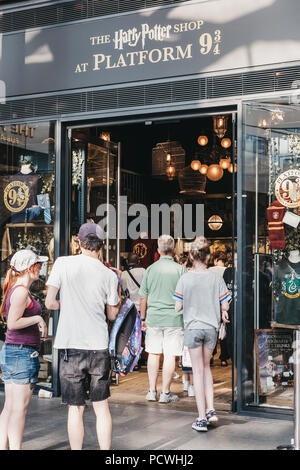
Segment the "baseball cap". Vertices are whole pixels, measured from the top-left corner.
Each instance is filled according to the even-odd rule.
[[[33,251],[29,249],[25,249],[19,251],[15,253],[11,259],[10,264],[11,267],[15,270],[19,272],[21,272],[27,269],[37,263],[42,263],[50,259],[46,256],[40,256],[33,252]]]
[[[95,238],[98,238],[99,240],[103,240],[106,238],[104,230],[97,224],[95,223],[86,223],[82,225],[81,226],[78,233],[78,239],[84,241],[95,241]]]

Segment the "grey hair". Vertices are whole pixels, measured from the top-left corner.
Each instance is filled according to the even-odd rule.
[[[175,245],[174,238],[169,235],[161,235],[158,239],[158,247],[161,253],[167,254],[173,252]]]

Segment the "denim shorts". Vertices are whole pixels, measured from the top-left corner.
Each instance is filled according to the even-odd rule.
[[[88,398],[93,402],[106,400],[110,395],[109,383],[110,377],[111,361],[108,350],[93,350],[67,349],[60,352],[60,379],[62,403],[74,406],[83,406]],[[89,396],[86,394],[89,390]]]
[[[35,383],[38,382],[38,375],[40,367],[39,357],[39,353],[32,348],[22,345],[16,345],[4,344],[0,354],[0,366],[2,373],[1,378],[5,384],[31,384],[31,388],[33,388]]]
[[[199,347],[203,345],[210,349],[214,350],[217,340],[218,331],[214,328],[209,329],[200,329],[192,330],[186,329],[184,332],[184,345],[190,348],[195,348]]]

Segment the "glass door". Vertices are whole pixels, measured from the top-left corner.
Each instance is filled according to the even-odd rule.
[[[77,255],[80,251],[77,239],[77,235],[80,225],[86,222],[94,222],[98,224],[105,230],[106,238],[103,254],[103,261],[114,267],[119,268],[119,238],[118,234],[119,226],[118,216],[119,212],[120,178],[120,145],[107,140],[90,136],[88,129],[73,129],[71,140],[72,168],[72,193],[71,197],[72,205],[70,252]]]
[[[300,323],[300,125],[300,107],[291,96],[277,99],[255,102],[245,102],[242,106],[242,136],[241,161],[239,181],[239,252],[238,263],[240,306],[240,365],[239,370],[242,408],[253,406],[282,410],[293,409],[293,326]]]

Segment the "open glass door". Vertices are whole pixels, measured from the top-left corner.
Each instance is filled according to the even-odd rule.
[[[119,240],[118,233],[119,225],[118,221],[119,207],[120,181],[120,145],[104,139],[98,138],[89,135],[89,129],[72,130],[71,144],[72,164],[72,196],[71,194],[72,207],[70,251],[73,255],[79,253],[79,247],[76,236],[78,232],[80,225],[86,222],[92,222],[99,223],[106,232],[106,240],[103,252],[104,261],[114,267],[119,267]]]
[[[300,105],[295,101],[295,95],[257,102],[245,102],[242,106],[242,155],[239,181],[240,185],[239,198],[239,255],[238,264],[240,308],[240,363],[239,374],[243,409],[255,406],[278,412],[293,408],[293,325],[300,324],[300,223]]]

